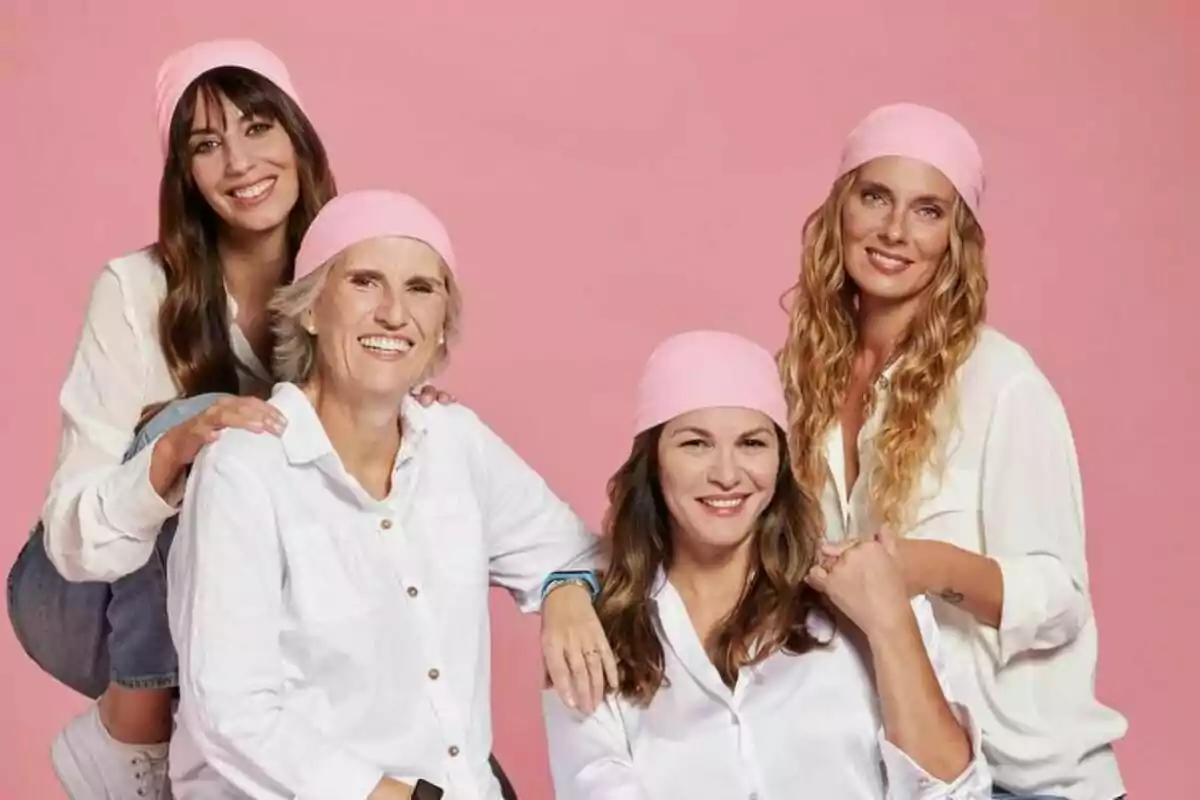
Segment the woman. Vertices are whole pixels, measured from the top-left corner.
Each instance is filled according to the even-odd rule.
[[[612,552],[597,610],[618,662],[619,688],[593,716],[580,715],[548,696],[545,705],[553,777],[558,798],[843,798],[986,798],[991,781],[963,723],[969,716],[943,695],[937,632],[926,600],[908,601],[892,538],[884,536],[818,564],[819,522],[815,501],[791,476],[784,432],[788,414],[775,363],[767,351],[732,334],[702,331],[672,337],[655,349],[639,385],[632,454],[610,482],[607,525]]]
[[[278,433],[286,422],[256,395],[271,383],[265,366],[272,342],[264,306],[271,291],[287,274],[302,231],[336,189],[323,145],[300,106],[285,66],[261,45],[246,41],[217,41],[198,44],[169,57],[158,74],[158,131],[164,154],[157,244],[108,263],[95,283],[79,343],[60,396],[63,416],[61,443],[41,521],[9,575],[10,612],[17,636],[33,659],[57,680],[99,701],[67,725],[52,747],[53,767],[70,798],[165,797],[166,744],[171,732],[171,700],[177,670],[165,613],[164,561],[173,531],[169,522],[176,513],[181,479],[200,446],[224,426]],[[189,400],[152,417],[165,403],[181,397]],[[149,419],[132,445],[139,422]]]
[[[1125,792],[1111,745],[1123,736],[1127,722],[1095,699],[1096,627],[1088,594],[1080,479],[1072,435],[1060,399],[1027,352],[984,322],[987,284],[980,212],[985,177],[978,148],[969,133],[952,118],[929,108],[904,104],[877,109],[850,135],[839,172],[826,200],[805,223],[803,262],[791,312],[789,337],[779,359],[790,407],[789,430],[793,466],[802,483],[820,493],[829,539],[852,543],[885,528],[895,531],[910,592],[930,596],[945,637],[947,658],[956,663],[954,691],[979,719],[998,797],[1059,797],[1071,800],[1112,800]]]
[[[34,661],[57,680],[99,702],[68,724],[52,746],[52,765],[70,798],[158,797],[166,793],[165,768],[177,667],[166,619],[165,557],[172,539],[181,478],[199,447],[224,426],[277,433],[287,421],[259,398],[272,383],[267,368],[272,338],[264,305],[277,284],[288,277],[301,234],[336,189],[324,147],[302,109],[285,66],[260,44],[241,40],[201,42],[169,57],[158,74],[158,131],[164,155],[157,244],[108,263],[95,283],[81,336],[61,394],[64,433],[41,520],[9,573],[8,606],[16,636]]]
[[[461,307],[457,266],[443,225],[413,198],[393,192],[365,191],[341,195],[318,213],[298,253],[293,283],[277,295],[276,385],[269,404],[290,421],[280,438],[229,430],[202,452],[190,475],[169,565],[169,617],[180,660],[180,723],[172,743],[171,776],[175,798],[342,798],[500,798],[500,789],[487,763],[491,746],[488,583],[508,588],[525,612],[542,606],[542,582],[552,570],[594,567],[596,540],[538,476],[472,413],[460,406],[422,407],[406,396],[447,358]],[[587,590],[562,582],[545,597],[545,626],[578,630],[580,646],[572,653],[602,683],[608,651]]]

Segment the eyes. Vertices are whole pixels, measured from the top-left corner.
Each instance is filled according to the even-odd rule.
[[[194,139],[192,143],[192,155],[202,155],[214,152],[221,146],[222,138],[212,133],[206,135],[201,139]],[[245,127],[244,135],[249,138],[260,138],[275,128],[277,123],[271,120],[257,119],[249,122]]]
[[[891,196],[880,190],[868,187],[862,190],[859,195],[862,203],[869,208],[881,208],[891,202]],[[922,203],[916,206],[915,211],[921,218],[931,221],[941,220],[945,215],[945,211],[939,205],[932,203]]]
[[[355,287],[365,289],[372,289],[384,286],[385,282],[381,274],[369,271],[354,271],[348,277],[348,281]],[[434,281],[423,277],[415,277],[409,279],[404,286],[409,293],[427,295],[437,293],[438,288]]]
[[[710,440],[697,437],[683,440],[679,446],[686,449],[699,450],[712,448],[713,444]],[[761,437],[746,437],[739,440],[737,444],[738,448],[756,449],[769,447],[769,442]]]

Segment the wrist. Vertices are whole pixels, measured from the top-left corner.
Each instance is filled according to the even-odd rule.
[[[878,654],[901,650],[911,647],[914,643],[923,651],[924,645],[919,626],[910,603],[904,602],[886,614],[880,615],[867,626],[860,626],[872,651]]]
[[[541,593],[543,602],[554,592],[558,589],[570,586],[575,586],[588,592],[589,600],[594,600],[599,593],[599,583],[594,572],[588,571],[557,571],[550,574],[543,584]]]

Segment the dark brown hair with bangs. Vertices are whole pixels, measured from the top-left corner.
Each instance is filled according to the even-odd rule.
[[[199,103],[204,103],[211,119],[224,119],[222,95],[244,114],[280,124],[288,135],[296,153],[300,197],[288,219],[287,241],[289,265],[284,277],[290,280],[292,264],[303,234],[322,206],[336,195],[336,186],[323,144],[306,116],[286,92],[255,72],[236,67],[221,67],[202,74],[184,93],[174,113],[169,133],[169,150],[161,178],[159,198],[159,232],[155,252],[166,274],[167,293],[159,313],[159,336],[166,360],[181,397],[211,392],[238,393],[237,373],[229,339],[224,281],[217,254],[218,230],[223,224],[196,187],[192,175],[189,142],[193,117]]]

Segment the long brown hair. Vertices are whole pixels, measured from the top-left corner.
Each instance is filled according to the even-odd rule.
[[[871,506],[881,522],[904,534],[922,467],[938,455],[935,451],[938,434],[935,415],[944,399],[954,411],[951,385],[955,375],[970,354],[986,316],[987,277],[984,257],[985,233],[962,199],[955,197],[949,246],[931,281],[927,298],[895,350],[899,354],[875,448],[879,457],[869,476]],[[845,401],[858,340],[857,323],[857,289],[845,271],[841,230],[842,209],[857,181],[857,169],[836,180],[825,202],[808,217],[803,230],[803,252],[799,280],[792,288],[788,338],[778,358],[790,413],[789,441],[795,473],[803,484],[818,492],[828,479],[823,440]],[[865,410],[869,416],[876,400],[873,388]]]
[[[210,114],[222,115],[221,95],[243,112],[279,123],[286,132],[295,148],[299,183],[299,198],[287,221],[288,268],[284,279],[290,279],[291,265],[305,231],[322,206],[336,195],[336,186],[323,144],[307,117],[287,93],[259,74],[237,67],[220,67],[204,74],[185,92],[174,113],[169,134],[169,151],[160,182],[159,233],[155,253],[166,275],[167,293],[159,313],[159,334],[164,355],[179,393],[184,397],[211,392],[238,393],[237,373],[228,333],[226,293],[217,253],[217,240],[220,220],[196,187],[192,176],[188,143],[194,111],[203,102]]]
[[[609,508],[604,524],[612,554],[595,607],[619,667],[619,693],[637,704],[647,705],[665,681],[663,646],[656,631],[650,600],[659,567],[667,568],[672,560],[671,515],[660,489],[658,447],[663,428],[662,424],[637,436],[629,457],[608,483]],[[814,496],[798,484],[791,473],[783,431],[779,431],[780,463],[772,499],[755,524],[751,577],[737,606],[719,626],[710,655],[723,679],[731,684],[741,667],[759,662],[781,649],[799,655],[820,644],[805,626],[811,612],[820,612],[832,623],[823,599],[803,581],[814,561],[822,532]]]

